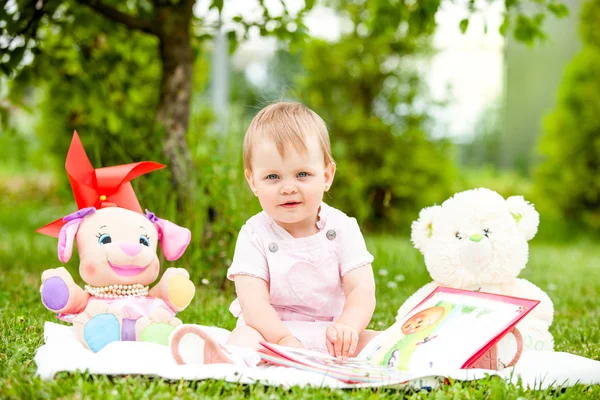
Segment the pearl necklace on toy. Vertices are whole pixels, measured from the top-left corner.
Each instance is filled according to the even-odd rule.
[[[101,298],[112,299],[131,297],[146,296],[148,295],[149,287],[141,284],[119,285],[112,285],[96,287],[88,285],[85,285],[85,291],[95,297]]]

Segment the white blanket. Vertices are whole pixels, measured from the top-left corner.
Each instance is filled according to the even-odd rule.
[[[64,371],[72,372],[88,370],[90,374],[122,375],[136,374],[158,376],[166,379],[181,380],[221,379],[230,382],[249,384],[258,383],[280,387],[303,386],[339,388],[348,388],[377,386],[377,384],[350,385],[320,374],[282,367],[268,366],[246,368],[229,364],[195,365],[178,365],[172,360],[168,347],[151,343],[135,342],[113,342],[96,354],[84,348],[77,339],[72,327],[46,321],[44,328],[45,344],[38,349],[34,359],[37,365],[37,374],[43,379],[52,379],[57,372]],[[516,384],[521,377],[524,388],[543,389],[550,387],[564,387],[578,384],[600,384],[600,362],[567,353],[538,351],[540,352],[525,352],[515,367],[500,371],[470,370],[435,371],[436,377],[447,377],[459,380],[472,380],[484,378],[486,374],[497,375]],[[208,333],[218,341],[224,344],[230,332],[224,329],[212,327],[204,327]],[[412,387],[434,386],[438,380],[429,372],[423,379],[414,380]]]

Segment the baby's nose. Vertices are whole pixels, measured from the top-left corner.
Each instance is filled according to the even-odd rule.
[[[282,189],[282,193],[285,194],[295,193],[297,191],[294,185],[284,185]]]
[[[142,249],[142,246],[138,244],[126,243],[121,243],[119,246],[124,253],[132,257],[133,257],[140,253]]]

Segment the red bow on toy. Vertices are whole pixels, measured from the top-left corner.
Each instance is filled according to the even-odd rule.
[[[86,154],[77,132],[75,130],[67,156],[65,166],[78,209],[89,207],[101,208],[115,206],[142,213],[142,209],[129,181],[139,176],[165,167],[166,166],[155,162],[147,161],[94,169]],[[58,237],[60,230],[65,223],[61,218],[37,230],[37,232],[54,237]]]

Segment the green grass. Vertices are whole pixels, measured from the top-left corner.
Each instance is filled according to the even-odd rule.
[[[197,382],[171,381],[149,377],[119,377],[91,376],[85,373],[59,373],[54,380],[44,381],[34,376],[36,367],[33,358],[36,348],[43,344],[43,323],[54,320],[53,315],[42,306],[39,295],[40,274],[44,269],[58,267],[55,240],[33,233],[34,229],[67,212],[70,207],[24,200],[10,203],[0,201],[0,224],[4,233],[0,248],[0,398],[191,398],[200,396],[204,398],[309,398],[392,397],[449,399],[460,398],[482,399],[553,398],[600,398],[600,386],[586,387],[581,385],[557,391],[527,391],[494,378],[471,382],[453,382],[431,393],[399,391],[391,388],[365,390],[293,389],[287,390],[259,385],[248,386],[210,380]],[[556,308],[555,321],[551,329],[556,341],[556,349],[595,359],[600,359],[600,305],[598,299],[600,288],[600,248],[596,242],[583,240],[563,245],[539,243],[533,240],[529,265],[522,275],[548,292],[553,300]],[[424,267],[422,256],[410,245],[408,239],[399,237],[368,237],[368,244],[375,257],[378,302],[371,328],[382,329],[392,324],[397,309],[407,297],[430,279]],[[233,328],[235,320],[226,310],[234,294],[230,283],[220,290],[221,282],[213,281],[204,286],[199,282],[196,296],[190,307],[179,315],[182,321]],[[68,263],[67,268],[76,276],[76,258]]]

